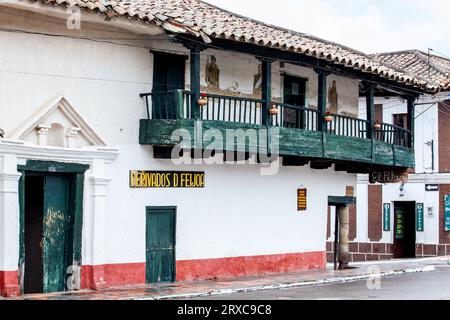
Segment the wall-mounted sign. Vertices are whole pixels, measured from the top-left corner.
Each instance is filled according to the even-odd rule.
[[[450,231],[450,195],[445,195],[444,202],[444,211],[445,227],[445,231]]]
[[[395,222],[396,220],[395,226],[396,224],[395,231],[395,239],[404,239],[404,209],[400,207],[398,207],[397,209],[396,207]]]
[[[383,205],[383,230],[386,231],[390,231],[391,229],[391,205],[388,203],[387,203]]]
[[[389,171],[374,171],[369,173],[369,182],[370,184],[381,183],[383,184],[388,183],[399,183],[404,182],[405,184],[408,180],[408,171],[406,170],[393,170]]]
[[[416,206],[416,230],[419,232],[424,232],[424,204],[422,203],[417,203]]]
[[[298,189],[297,192],[297,205],[298,211],[306,211],[307,209],[307,189],[303,189],[305,188],[301,189]]]
[[[438,192],[439,190],[439,185],[437,184],[426,184],[425,187],[425,191],[428,192]]]
[[[205,188],[205,172],[190,172],[168,171],[149,171],[131,170],[130,173],[129,180],[130,188]]]

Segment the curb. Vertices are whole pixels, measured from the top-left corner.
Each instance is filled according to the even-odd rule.
[[[214,290],[195,293],[177,294],[143,298],[129,298],[132,300],[160,300],[183,299],[202,297],[226,295],[236,293],[245,293],[262,291],[304,287],[310,286],[352,282],[356,281],[372,279],[379,279],[392,276],[396,276],[415,273],[432,272],[437,269],[433,266],[425,266],[423,267],[402,269],[398,270],[393,270],[376,273],[371,273],[353,276],[320,279],[312,281],[305,281],[290,283],[282,283],[271,285],[267,285],[251,287],[236,288],[219,290]]]

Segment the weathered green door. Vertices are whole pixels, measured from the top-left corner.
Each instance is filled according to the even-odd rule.
[[[152,115],[154,119],[175,119],[177,114],[176,110],[175,90],[184,89],[185,85],[185,66],[186,56],[158,52],[154,52],[154,61],[152,99],[153,102]]]
[[[46,176],[44,180],[44,214],[43,237],[43,252],[42,256],[43,262],[43,289],[44,293],[63,291],[65,290],[66,269],[66,242],[68,221],[68,179],[64,176]]]
[[[148,283],[172,282],[175,281],[175,241],[176,219],[176,208],[172,207],[148,207],[147,212],[146,251],[147,269],[146,274]]]

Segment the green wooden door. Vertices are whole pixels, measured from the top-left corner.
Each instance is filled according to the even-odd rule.
[[[186,56],[177,55],[158,52],[154,52],[154,66],[152,98],[153,104],[152,113],[154,119],[176,119],[177,111],[175,96],[175,90],[184,89],[185,85],[185,66]]]
[[[307,84],[305,79],[287,75],[284,76],[283,95],[283,102],[290,105],[295,106],[306,107],[306,84]],[[304,129],[306,120],[305,115],[303,110],[287,109],[284,112],[283,126],[287,127]]]
[[[46,176],[44,182],[44,215],[43,238],[43,289],[44,293],[63,291],[65,290],[66,269],[66,252],[68,216],[68,179],[63,176]]]
[[[176,218],[176,208],[172,207],[167,207],[163,208],[159,207],[148,207],[147,212],[146,251],[147,269],[146,274],[148,283],[172,282],[175,281],[175,240]]]

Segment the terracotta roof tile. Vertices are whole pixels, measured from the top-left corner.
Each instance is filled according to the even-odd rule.
[[[439,87],[443,90],[450,90],[450,59],[448,59],[434,55],[429,55],[418,50],[411,50],[407,51],[403,51],[386,53],[381,53],[372,55],[372,58],[383,64],[395,69],[401,70],[412,76],[427,82],[431,85]]]
[[[192,34],[205,40],[209,38],[219,38],[256,44],[299,53],[320,59],[331,61],[335,64],[353,68],[360,71],[378,75],[383,78],[389,79],[428,91],[437,91],[440,87],[434,82],[428,83],[425,79],[416,77],[412,74],[408,74],[397,68],[393,68],[379,60],[353,49],[308,35],[274,26],[235,14],[208,4],[199,0],[117,0],[113,1],[101,0],[30,0],[50,4],[71,6],[76,5],[91,11],[114,13],[118,16],[123,16],[157,24],[173,32]]]

